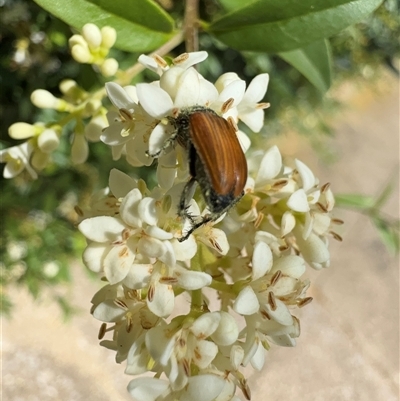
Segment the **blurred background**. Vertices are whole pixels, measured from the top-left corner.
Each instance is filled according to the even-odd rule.
[[[297,71],[277,56],[254,53],[238,53],[204,36],[200,36],[200,48],[209,51],[209,59],[200,65],[200,72],[212,82],[224,71],[234,71],[248,82],[261,71],[270,73],[270,83],[266,98],[270,103],[262,133],[251,137],[254,147],[265,149],[276,143],[287,158],[298,158],[310,166],[322,183],[330,182],[339,202],[335,217],[346,220],[341,233],[345,241],[331,245],[332,262],[330,268],[321,272],[308,271],[314,303],[301,310],[302,334],[295,349],[271,348],[263,371],[252,375],[250,381],[255,401],[266,394],[269,400],[398,400],[399,344],[398,266],[399,194],[399,36],[398,1],[386,0],[367,21],[345,30],[330,40],[334,70],[333,86],[324,97]],[[1,178],[0,207],[0,263],[2,328],[3,390],[4,399],[15,401],[54,400],[130,400],[125,388],[131,378],[123,374],[124,366],[116,365],[112,353],[98,346],[97,333],[100,324],[89,316],[90,298],[101,285],[98,279],[87,271],[79,259],[86,243],[75,228],[76,218],[74,205],[85,203],[94,190],[106,186],[109,169],[116,167],[130,174],[154,180],[153,172],[148,169],[135,170],[123,160],[114,163],[108,155],[109,149],[100,143],[91,144],[89,161],[84,165],[72,166],[68,159],[70,144],[64,143],[54,155],[54,163],[34,182],[24,173],[9,181]],[[89,65],[78,64],[70,58],[68,43],[72,29],[31,2],[0,0],[0,138],[2,149],[17,144],[7,136],[8,128],[14,122],[50,121],[55,118],[53,110],[39,110],[30,103],[30,94],[34,89],[44,88],[59,96],[58,83],[65,78],[75,79],[87,91],[105,84]],[[121,69],[134,64],[138,55],[115,50],[112,56],[118,59]],[[144,71],[136,80],[154,79]],[[179,13],[180,2],[176,2],[171,11]]]

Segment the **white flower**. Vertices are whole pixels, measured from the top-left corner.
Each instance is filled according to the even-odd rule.
[[[37,174],[35,170],[31,167],[30,163],[30,159],[34,148],[30,142],[24,142],[26,143],[6,149],[0,151],[0,163],[6,163],[3,173],[4,178],[13,178],[19,174],[26,169],[33,179],[37,179]]]
[[[190,376],[192,365],[200,369],[205,369],[210,365],[217,354],[219,348],[213,341],[206,339],[217,331],[222,316],[217,312],[203,314],[195,320],[189,319],[180,324],[178,319],[168,325],[160,325],[149,330],[146,335],[146,346],[151,356],[167,375],[169,379],[171,387],[174,391],[182,390],[188,383]]]

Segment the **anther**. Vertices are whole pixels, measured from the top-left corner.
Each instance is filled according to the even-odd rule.
[[[102,325],[100,327],[98,335],[98,339],[101,340],[104,336],[107,330],[107,325],[106,323],[102,323]]]
[[[271,279],[271,286],[275,285],[282,276],[282,272],[283,271],[279,270],[275,272]]]
[[[331,234],[334,239],[340,242],[344,241],[343,240],[343,238],[338,234],[332,231],[328,232]]]
[[[276,302],[275,296],[273,292],[272,291],[268,293],[268,303],[272,310],[273,311],[275,311],[277,307]]]
[[[307,297],[298,301],[297,302],[298,307],[301,308],[307,305],[312,302],[313,298],[311,297]]]
[[[221,113],[223,114],[227,112],[233,105],[234,104],[234,100],[233,98],[229,98],[229,99],[225,101],[221,107]]]
[[[189,58],[189,54],[188,53],[184,53],[180,55],[173,59],[173,64],[176,65],[182,63],[188,59]]]

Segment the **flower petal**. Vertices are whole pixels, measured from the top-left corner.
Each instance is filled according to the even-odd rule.
[[[192,325],[190,329],[193,334],[198,338],[204,339],[208,337],[215,332],[218,327],[221,318],[220,313],[216,312],[210,312],[202,315],[198,318],[196,320]]]
[[[137,187],[137,181],[126,174],[117,169],[113,168],[110,172],[109,179],[109,186],[112,193],[117,199],[124,197],[133,189]]]
[[[126,227],[124,223],[120,219],[108,216],[99,216],[97,217],[89,218],[82,221],[78,226],[78,228],[83,235],[87,238],[93,241],[98,242],[110,242],[114,241],[121,236],[122,232]]]
[[[186,269],[178,266],[175,266],[175,273],[178,280],[179,286],[187,290],[193,290],[200,289],[207,286],[211,284],[213,278],[208,274],[204,272],[192,271]]]
[[[169,381],[154,378],[146,377],[142,377],[133,380],[129,383],[127,388],[129,393],[134,399],[142,401],[156,401],[157,398],[168,389],[169,385]]]
[[[250,286],[246,286],[241,290],[236,299],[233,306],[233,310],[238,313],[242,315],[250,315],[256,313],[259,309],[259,302],[257,297],[254,291]]]
[[[168,93],[161,88],[151,84],[142,83],[137,85],[137,94],[141,105],[148,114],[154,118],[161,119],[169,115],[171,111],[174,106],[170,96],[169,97]]]
[[[135,254],[131,252],[130,248],[123,244],[124,245],[116,246],[112,247],[110,251],[104,258],[104,272],[106,277],[110,284],[115,284],[119,282],[124,279],[127,275],[130,269],[135,258]]]
[[[293,193],[289,198],[287,202],[287,206],[294,211],[304,213],[309,211],[310,209],[306,193],[305,193],[304,189],[299,189]]]
[[[261,186],[266,184],[270,180],[276,177],[280,171],[282,167],[282,159],[281,155],[277,146],[273,146],[266,152],[261,162],[256,178],[255,183],[256,181],[256,186]]]
[[[132,109],[135,104],[128,94],[121,86],[114,82],[107,82],[105,85],[106,91],[109,98],[113,105],[119,109]]]
[[[304,163],[297,159],[295,161],[296,168],[299,173],[302,183],[302,187],[306,192],[310,189],[315,185],[316,181],[315,177],[310,168],[304,164]]]
[[[253,281],[265,275],[271,268],[273,263],[273,259],[272,252],[269,246],[264,242],[260,241],[255,244],[252,259],[252,279]]]

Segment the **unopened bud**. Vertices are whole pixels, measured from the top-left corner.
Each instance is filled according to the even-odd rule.
[[[33,154],[31,161],[32,167],[39,171],[44,169],[47,165],[49,161],[50,157],[50,155],[41,151],[38,148]]]
[[[73,57],[77,62],[82,63],[89,63],[92,58],[92,56],[90,52],[88,47],[79,44],[75,44],[71,49],[71,53]]]
[[[107,77],[115,75],[118,69],[118,61],[113,58],[109,58],[108,60],[107,58],[101,66],[100,69],[103,76]]]
[[[14,139],[26,139],[31,137],[34,136],[37,131],[37,127],[33,125],[26,123],[22,122],[18,122],[11,125],[8,130],[9,136]]]
[[[86,139],[92,142],[96,142],[100,141],[100,136],[102,135],[102,131],[108,124],[107,125],[107,120],[104,115],[99,115],[95,117],[86,125],[85,130],[85,135]]]
[[[86,47],[87,47],[87,43],[84,38],[80,35],[76,34],[77,35],[73,35],[71,38],[70,37],[68,41],[70,48],[71,48],[76,45],[80,45]]]
[[[84,163],[87,159],[89,150],[88,148],[88,144],[83,134],[75,134],[74,137],[71,149],[71,159],[74,164],[80,164]]]
[[[115,43],[117,37],[116,30],[113,28],[109,26],[104,26],[101,30],[102,39],[101,46],[110,49]]]
[[[37,107],[41,108],[58,109],[60,106],[61,100],[57,98],[52,94],[49,91],[41,89],[39,89],[34,91],[31,95],[31,102]]]
[[[59,137],[57,133],[54,129],[46,129],[39,135],[38,140],[38,146],[42,152],[46,153],[50,153],[54,151],[58,146],[60,141],[59,142]]]
[[[95,24],[90,23],[83,25],[82,31],[82,35],[88,44],[91,49],[95,49],[99,47],[102,41],[102,36],[100,30]]]

